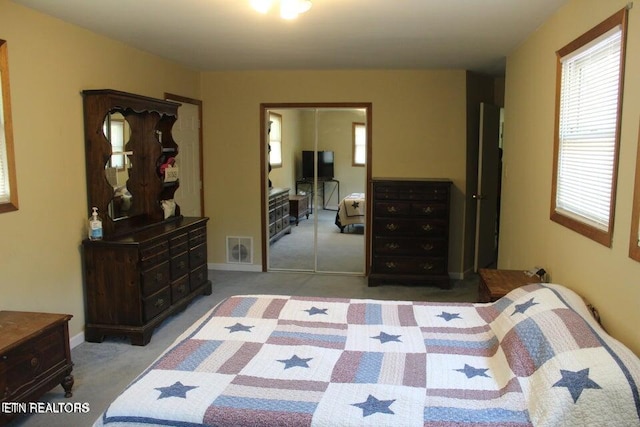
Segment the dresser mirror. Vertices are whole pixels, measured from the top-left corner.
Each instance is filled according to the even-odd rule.
[[[105,137],[110,143],[112,152],[111,156],[105,166],[105,171],[106,179],[113,188],[113,197],[108,208],[110,217],[115,221],[129,217],[134,212],[133,207],[133,196],[127,186],[130,170],[132,166],[131,159],[133,155],[133,151],[128,151],[127,146],[131,133],[131,127],[123,114],[118,111],[113,111],[106,116],[103,125],[103,133]]]
[[[97,207],[103,222],[103,236],[105,240],[141,230],[162,222],[179,220],[180,214],[179,205],[174,208],[173,215],[166,215],[161,201],[173,200],[180,181],[165,182],[160,170],[161,166],[178,155],[178,145],[173,139],[171,129],[177,118],[178,103],[107,89],[82,91],[84,112],[87,183],[87,216],[91,214],[92,207]]]
[[[638,142],[636,163],[635,180],[632,214],[632,218],[630,238],[629,256],[636,261],[640,261],[640,135],[639,133]]]

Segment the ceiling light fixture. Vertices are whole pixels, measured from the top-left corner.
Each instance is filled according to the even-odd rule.
[[[307,11],[311,8],[312,4],[311,0],[280,0],[280,16],[284,19],[291,20],[297,18],[298,15]],[[250,0],[252,7],[257,11],[264,14],[268,13],[275,2],[275,0]]]

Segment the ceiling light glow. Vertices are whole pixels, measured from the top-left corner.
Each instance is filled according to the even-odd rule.
[[[274,0],[251,0],[250,3],[253,8],[260,13],[264,14],[268,13],[271,8],[273,4]]]
[[[297,18],[298,15],[307,11],[311,8],[312,4],[311,0],[280,0],[280,15],[283,19],[290,20]],[[250,0],[251,6],[257,11],[264,14],[268,13],[275,2],[274,0]]]

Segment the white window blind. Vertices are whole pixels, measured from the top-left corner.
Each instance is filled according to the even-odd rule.
[[[622,30],[618,26],[581,48],[561,58],[561,85],[558,134],[559,144],[557,174],[556,211],[602,230],[608,231],[611,205],[617,141],[618,108],[620,92],[620,68],[622,49]]]

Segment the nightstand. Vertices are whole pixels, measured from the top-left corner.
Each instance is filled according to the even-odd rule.
[[[290,195],[289,198],[290,207],[289,212],[290,216],[294,218],[296,226],[298,225],[299,221],[299,217],[305,215],[308,220],[310,212],[309,205],[309,196],[305,194],[306,195]]]
[[[512,290],[518,287],[533,283],[540,283],[541,279],[537,276],[529,276],[522,270],[479,269],[479,274],[480,278],[479,285],[479,302],[493,302],[504,296]]]
[[[65,397],[71,397],[73,383],[71,355],[69,341],[68,322],[73,316],[66,314],[37,313],[10,311],[0,311],[0,392],[0,402],[25,402],[34,401],[57,384],[61,384],[65,392]],[[0,425],[6,423],[13,416],[0,413]]]

